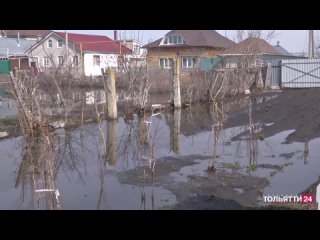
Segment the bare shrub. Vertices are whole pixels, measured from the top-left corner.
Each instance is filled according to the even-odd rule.
[[[119,64],[119,68],[117,76],[116,87],[121,87],[125,89],[128,89],[129,93],[130,99],[135,107],[139,110],[144,110],[148,106],[149,98],[149,92],[150,86],[149,77],[147,74],[147,70],[145,65],[140,65],[138,61],[132,61],[126,56],[122,56],[121,60]]]

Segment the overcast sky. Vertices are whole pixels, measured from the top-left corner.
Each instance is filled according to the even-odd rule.
[[[295,53],[308,52],[308,30],[276,30],[276,36],[272,41],[271,39],[271,44],[275,45],[278,40],[282,46],[290,52]],[[155,40],[161,37],[165,34],[171,30],[118,30],[118,35],[121,34],[121,38],[131,39],[133,38],[142,41],[143,43],[147,43]],[[113,39],[113,30],[68,30],[68,32],[90,34],[105,35]],[[236,30],[217,30],[220,34],[225,35],[232,40],[236,40],[235,36]],[[315,31],[314,35],[317,43],[319,38],[319,31]],[[59,31],[64,31],[62,30],[56,30]]]

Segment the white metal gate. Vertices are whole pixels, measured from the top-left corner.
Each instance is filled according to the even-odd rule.
[[[305,88],[320,87],[320,59],[296,59],[292,60],[281,60],[281,78],[282,88]]]

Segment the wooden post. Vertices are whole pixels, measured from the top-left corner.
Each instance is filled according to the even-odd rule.
[[[271,63],[268,63],[267,66],[266,80],[265,83],[265,89],[270,89],[271,87],[272,71],[272,67]]]
[[[117,111],[116,98],[115,79],[115,70],[112,68],[110,68],[109,67],[107,76],[104,74],[104,70],[102,70],[103,77],[106,84],[104,84],[105,88],[107,104],[108,119],[117,119]]]
[[[181,103],[180,86],[180,63],[179,56],[177,59],[173,59],[173,78],[174,102],[174,108],[181,108]]]
[[[117,160],[117,121],[115,120],[109,120],[107,124],[107,148],[106,148],[108,156],[107,157],[109,164],[113,166],[116,164]]]

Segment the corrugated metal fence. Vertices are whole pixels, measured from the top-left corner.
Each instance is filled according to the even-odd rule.
[[[320,59],[297,59],[293,60],[281,60],[281,82],[283,88],[301,88],[320,87]]]
[[[208,71],[214,68],[221,62],[221,58],[217,57],[215,58],[201,58],[200,67],[201,65],[201,70],[204,71]]]
[[[267,66],[267,63],[271,63],[272,68],[271,83],[272,86],[281,86],[281,59],[272,59],[270,60],[266,60],[264,64]]]
[[[0,60],[0,74],[9,74],[10,70],[10,64],[9,60]]]

